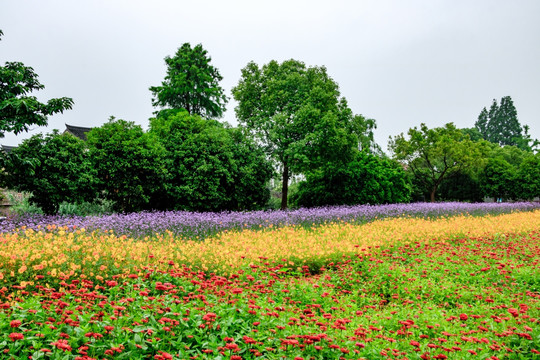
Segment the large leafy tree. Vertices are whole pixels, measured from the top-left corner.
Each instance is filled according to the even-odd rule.
[[[256,137],[281,170],[282,188],[281,209],[287,208],[288,183],[292,173],[303,173],[328,162],[347,162],[352,159],[353,151],[360,145],[359,137],[355,132],[362,131],[369,132],[374,128],[374,122],[352,114],[345,99],[340,97],[337,83],[328,75],[325,67],[308,67],[303,63],[292,59],[280,63],[273,61],[260,67],[252,61],[243,69],[241,78],[237,86],[233,88],[232,93],[238,104],[235,110],[240,124]],[[369,136],[362,132],[362,147],[369,147]]]
[[[166,173],[163,161],[163,148],[147,135],[141,127],[130,122],[112,117],[109,121],[100,127],[94,128],[87,134],[89,153],[92,166],[97,171],[98,185],[103,197],[114,202],[115,211],[128,212],[137,211],[152,208],[151,199],[161,188]]]
[[[415,179],[430,195],[430,199],[434,203],[438,188],[445,179],[459,173],[464,173],[483,163],[488,147],[484,142],[473,142],[451,123],[449,123],[442,127],[430,129],[423,123],[419,130],[415,127],[408,130],[407,138],[403,133],[391,139],[389,146],[394,158],[402,163],[413,175]]]
[[[223,79],[217,68],[210,64],[211,59],[200,43],[192,48],[189,43],[184,43],[178,50],[174,57],[166,56],[167,73],[161,86],[154,86],[150,87],[153,97],[152,104],[157,107],[168,109],[185,109],[190,114],[195,114],[207,118],[218,118],[222,116],[225,110],[225,106],[228,100],[223,89],[218,83]]]
[[[528,126],[522,127],[518,119],[517,111],[510,96],[502,97],[499,105],[495,98],[489,110],[483,108],[475,124],[475,128],[479,131],[483,138],[488,141],[503,146],[510,145],[517,146],[525,150],[529,150],[536,145],[535,140],[531,139],[528,133]]]
[[[9,154],[1,153],[2,163],[4,170],[2,177],[3,186],[19,191],[31,192],[30,201],[38,206],[47,214],[55,214],[58,210],[59,206],[62,202],[79,203],[85,201],[92,201],[96,196],[96,185],[95,171],[89,160],[88,153],[84,142],[70,134],[59,134],[57,130],[52,133],[44,136],[39,134],[25,140]]]
[[[229,127],[217,121],[203,119],[197,115],[190,115],[184,110],[176,111],[163,111],[155,118],[151,120],[149,133],[157,142],[161,143],[166,151],[165,162],[168,171],[163,194],[161,198],[162,207],[174,209],[201,211],[246,210],[258,209],[265,206],[269,197],[269,190],[267,184],[272,175],[272,167],[262,150],[239,129]]]
[[[20,62],[6,62],[4,66],[0,66],[0,137],[4,137],[6,132],[13,132],[17,134],[21,132],[26,131],[33,125],[43,126],[47,125],[47,117],[56,113],[62,112],[67,109],[71,109],[73,104],[73,99],[65,97],[51,99],[44,103],[38,101],[36,97],[29,94],[34,91],[43,89],[44,87],[38,80],[38,76],[31,67],[26,66]],[[4,34],[0,30],[0,37]]]

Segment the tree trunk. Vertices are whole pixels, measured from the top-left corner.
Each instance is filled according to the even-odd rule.
[[[432,190],[430,195],[430,199],[433,204],[435,201],[435,197],[437,189],[437,186],[434,186]]]
[[[287,208],[288,187],[289,173],[289,171],[288,166],[284,165],[282,177],[282,193],[281,210],[286,210]]]

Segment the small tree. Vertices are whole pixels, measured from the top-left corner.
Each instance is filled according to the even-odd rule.
[[[3,186],[19,191],[31,192],[30,202],[36,204],[47,214],[55,214],[62,202],[79,203],[85,201],[92,201],[96,195],[95,182],[96,184],[95,172],[90,163],[86,149],[85,142],[69,134],[59,134],[56,129],[54,132],[45,136],[41,134],[33,136],[23,142],[9,154],[2,153],[4,171],[3,176]]]
[[[163,150],[160,144],[156,143],[143,131],[141,127],[125,120],[117,120],[113,117],[102,126],[91,130],[87,135],[90,159],[93,167],[97,172],[98,185],[105,198],[114,202],[116,211],[129,212],[149,209],[153,206],[150,202],[153,195],[162,187],[165,171],[163,160]]]
[[[34,91],[43,89],[44,87],[38,80],[38,76],[31,67],[26,66],[20,62],[6,62],[4,66],[0,66],[0,137],[4,137],[6,132],[13,132],[16,134],[26,131],[33,125],[43,126],[47,125],[47,117],[56,113],[72,108],[73,100],[66,97],[51,99],[45,103],[39,102],[36,97],[28,95]],[[0,39],[3,34],[0,30]]]
[[[210,64],[211,59],[200,43],[193,48],[189,43],[184,43],[172,58],[168,56],[164,59],[167,66],[167,74],[161,85],[149,87],[154,97],[152,101],[153,106],[169,109],[184,109],[190,114],[195,114],[207,118],[220,118],[223,114],[228,100],[223,89],[218,83],[223,79],[217,68]]]

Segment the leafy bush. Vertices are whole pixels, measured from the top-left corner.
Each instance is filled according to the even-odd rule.
[[[93,202],[84,202],[79,204],[73,203],[64,202],[60,204],[59,208],[58,215],[65,215],[88,216],[92,215],[94,216],[112,214],[113,212],[114,204],[112,201],[104,199],[100,199]]]
[[[217,121],[204,119],[196,115],[190,115],[184,110],[161,111],[157,118],[151,119],[149,134],[165,149],[164,163],[167,172],[159,208],[196,211],[252,210],[263,208],[269,200],[269,190],[267,184],[272,175],[272,168],[261,149],[242,131]]]
[[[27,192],[18,192],[7,190],[4,193],[8,201],[11,205],[9,211],[17,215],[34,214],[44,214],[40,207],[37,206],[29,201],[31,194]]]
[[[376,204],[409,202],[411,190],[405,173],[399,164],[389,159],[383,158],[364,152],[358,152],[354,160],[344,165],[336,163],[331,163],[306,175],[306,181],[299,183],[298,191],[294,196],[293,201],[297,206],[308,207],[332,205]]]
[[[9,154],[1,152],[0,159],[4,170],[1,177],[2,185],[13,190],[30,193],[29,202],[39,207],[47,214],[55,214],[58,210],[59,204],[65,201],[81,202],[90,200],[95,197],[95,172],[89,161],[85,143],[71,134],[60,134],[56,129],[52,133],[45,135],[39,134],[27,139]]]

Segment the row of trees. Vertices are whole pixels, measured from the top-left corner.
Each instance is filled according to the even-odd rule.
[[[527,145],[524,149],[514,145],[501,146],[497,143],[486,141],[476,129],[458,129],[451,122],[443,127],[431,129],[424,124],[419,128],[409,129],[407,136],[401,134],[391,139],[389,146],[394,158],[405,166],[413,187],[412,200],[437,200],[481,201],[486,197],[497,199],[531,200],[540,195],[540,154],[533,153],[531,145]],[[524,139],[517,137],[518,144],[531,144]]]
[[[86,142],[68,133],[61,134],[56,131],[45,136],[36,135],[25,141],[8,155],[2,156],[3,164],[2,183],[15,190],[31,192],[31,201],[50,214],[56,213],[61,202],[81,203],[105,199],[113,202],[115,211],[128,212],[149,209],[177,209],[202,211],[245,210],[261,208],[267,203],[269,195],[268,183],[272,174],[272,167],[262,151],[238,129],[228,127],[217,121],[203,119],[196,115],[189,115],[184,109],[165,113],[151,120],[150,130],[146,132],[139,126],[131,122],[112,118],[102,126],[88,132]]]
[[[522,174],[535,162],[526,128],[513,136],[517,144],[491,144],[486,140],[496,142],[496,123],[506,118],[500,114],[512,113],[507,98],[486,118],[483,110],[475,129],[457,129],[451,124],[431,130],[425,125],[410,130],[407,137],[403,133],[390,141],[392,158],[387,157],[373,141],[374,120],[353,114],[335,81],[329,76],[325,67],[310,67],[299,61],[270,62],[261,67],[251,61],[243,70],[240,81],[231,92],[238,104],[235,110],[240,125],[235,128],[215,120],[223,114],[228,99],[219,83],[223,79],[201,44],[194,47],[186,43],[171,57],[166,57],[167,73],[161,85],[151,87],[153,105],[158,108],[146,131],[129,121],[112,119],[87,134],[88,141],[84,142],[68,134],[37,135],[25,141],[11,153],[0,158],[4,170],[0,179],[4,186],[33,193],[31,200],[49,213],[56,212],[61,201],[78,202],[105,199],[113,202],[117,211],[136,211],[144,209],[181,209],[203,211],[246,210],[266,207],[270,194],[269,183],[275,173],[281,186],[281,209],[287,208],[290,200],[296,206],[407,202],[427,195],[433,202],[437,197],[448,198],[465,184],[455,179],[466,179],[478,189],[474,194],[519,198],[528,197],[539,193],[513,190],[499,193],[498,189],[515,188],[515,180],[527,179]],[[25,90],[3,94],[2,101],[9,104],[27,101],[27,92],[39,89],[36,74],[31,72],[28,79],[2,69],[3,82]],[[31,116],[15,118],[0,107],[0,114],[24,129],[29,124],[39,124]],[[508,162],[504,155],[496,156],[497,151],[507,152],[514,145],[520,145],[520,162]],[[57,108],[49,108],[49,113],[71,107],[72,101],[65,97]],[[490,172],[499,171],[507,185],[495,184]],[[294,192],[289,195],[289,183],[293,175],[301,179]],[[12,131],[14,127],[2,126],[0,131]],[[36,108],[29,113],[40,113]]]

